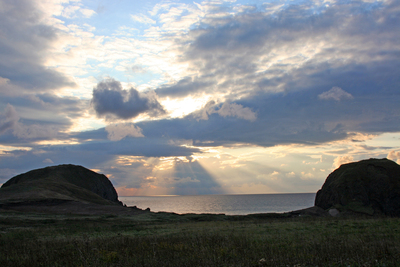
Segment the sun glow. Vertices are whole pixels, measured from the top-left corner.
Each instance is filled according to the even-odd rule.
[[[105,127],[107,125],[104,120],[88,114],[84,114],[83,116],[74,120],[74,124],[68,129],[68,132],[78,132],[85,131],[94,130]]]
[[[37,141],[36,144],[39,145],[70,145],[79,144],[78,140],[70,139],[68,140],[47,140]]]
[[[210,100],[210,96],[203,96],[199,97],[188,97],[180,99],[172,99],[168,98],[164,100],[160,101],[172,118],[183,117],[195,111],[200,109]]]
[[[144,157],[140,156],[118,156],[116,159],[116,164],[119,165],[126,166],[130,166],[135,163],[140,163],[145,167],[150,166],[147,162]]]
[[[15,150],[30,151],[33,149],[29,147],[16,147],[0,145],[0,154],[7,154],[7,152],[10,152]]]

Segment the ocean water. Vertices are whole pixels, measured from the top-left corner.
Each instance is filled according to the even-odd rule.
[[[298,193],[296,194],[263,194],[229,195],[210,195],[188,196],[148,196],[126,197],[119,197],[119,200],[128,206],[136,206],[142,209],[150,208],[151,211],[157,212],[161,211],[179,213],[177,214],[192,213],[207,213],[233,215],[245,215],[255,213],[269,213],[274,212],[281,213],[310,207],[314,205],[315,193]]]

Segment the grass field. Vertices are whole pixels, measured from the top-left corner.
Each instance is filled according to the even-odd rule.
[[[274,216],[248,217],[234,217],[218,215],[181,215],[148,213],[135,216],[88,216],[46,215],[3,212],[0,215],[0,266],[400,266],[400,218],[325,218],[274,218]]]

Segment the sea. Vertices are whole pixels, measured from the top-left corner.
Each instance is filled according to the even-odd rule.
[[[179,214],[194,213],[204,213],[234,215],[244,215],[258,213],[280,213],[293,211],[310,207],[314,205],[315,193],[293,193],[289,194],[246,194],[224,195],[207,195],[173,196],[145,196],[119,197],[119,200],[129,207],[135,206],[142,209],[150,208],[152,212],[171,212]]]

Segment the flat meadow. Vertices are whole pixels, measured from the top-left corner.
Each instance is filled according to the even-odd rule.
[[[0,212],[0,266],[297,266],[399,266],[400,258],[400,218],[352,217],[290,217],[270,215],[258,216],[235,216],[196,214],[145,213],[133,216],[118,216],[50,215],[30,213]]]

